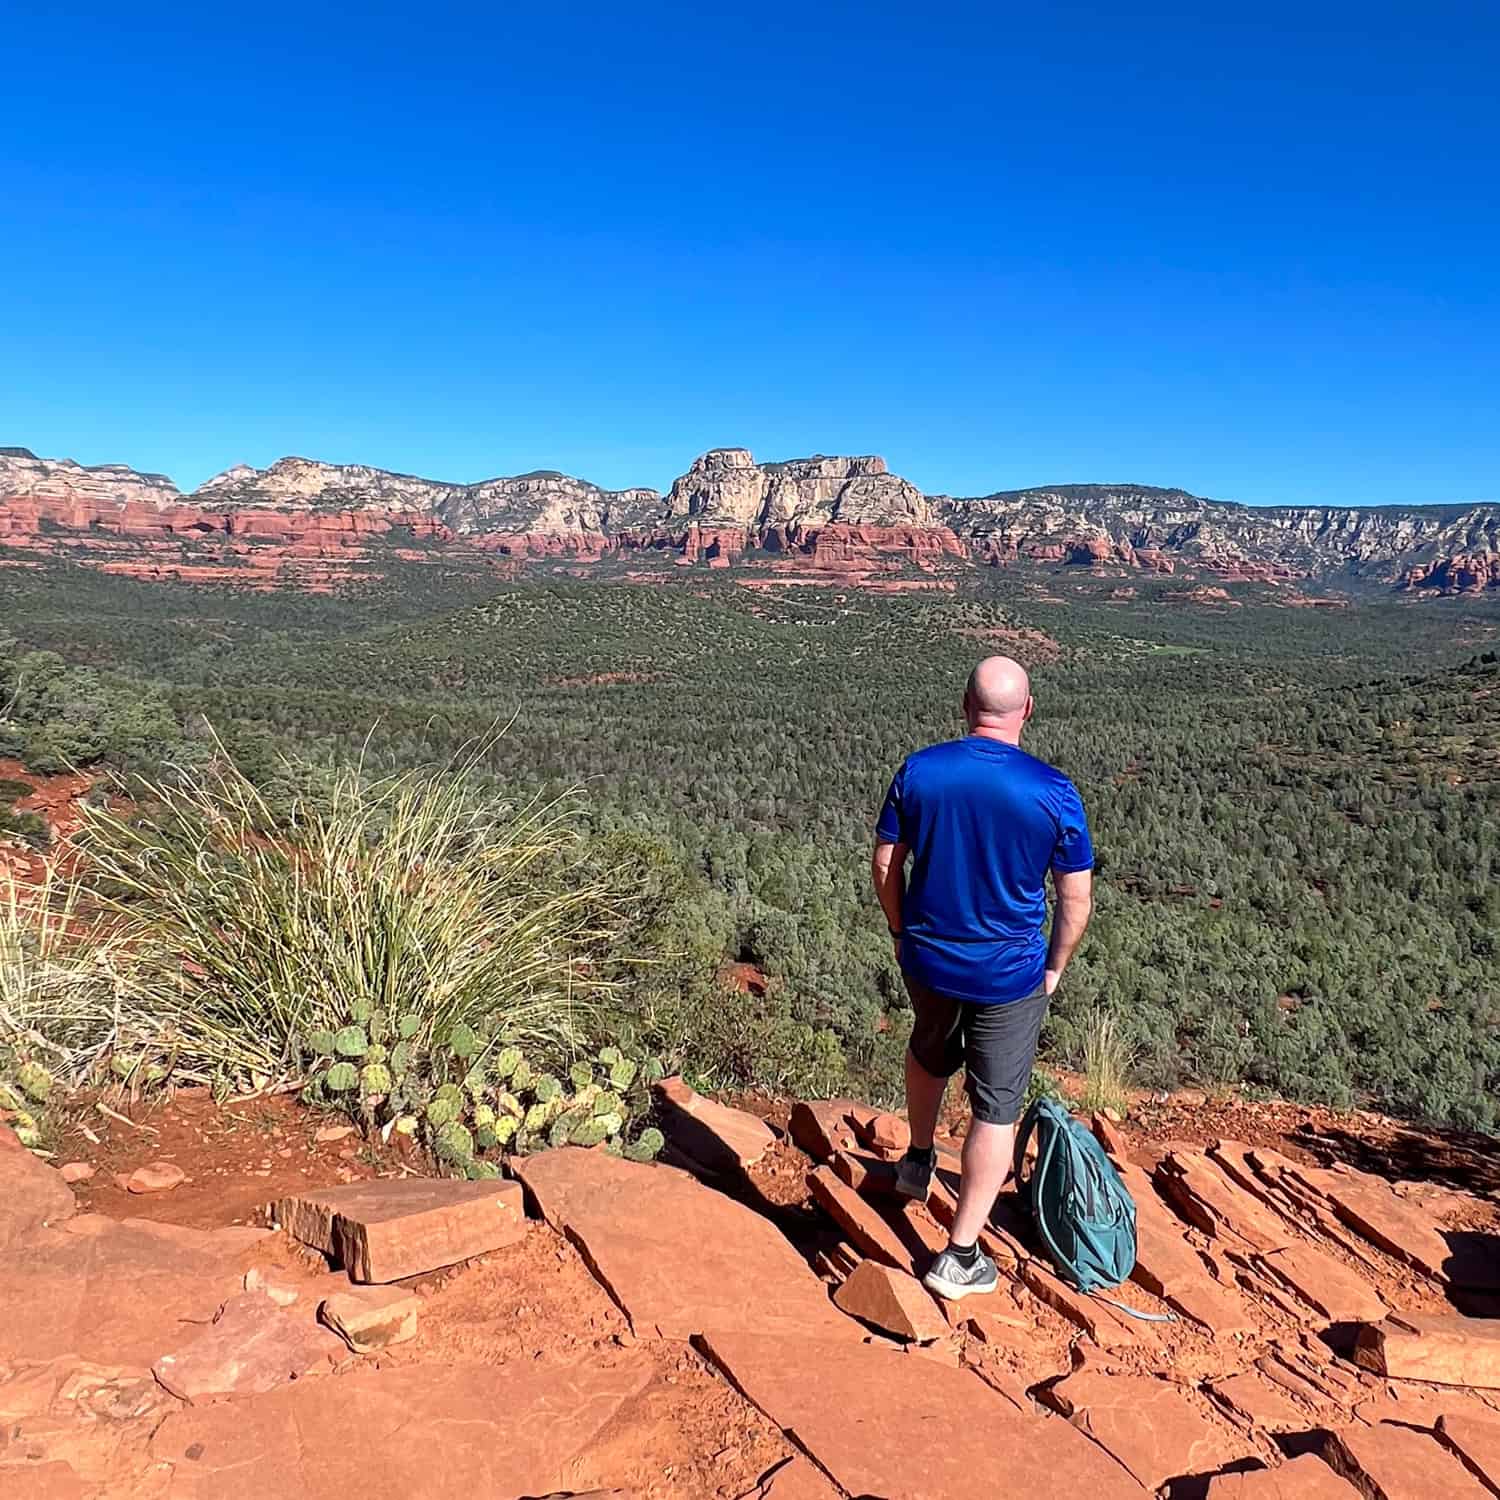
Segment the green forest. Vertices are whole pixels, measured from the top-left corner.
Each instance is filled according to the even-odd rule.
[[[1347,610],[1288,609],[1265,587],[1235,587],[1230,605],[1190,604],[1148,580],[1127,600],[1086,574],[977,573],[952,593],[871,594],[812,587],[752,592],[719,575],[663,567],[659,583],[544,576],[503,585],[434,565],[400,567],[340,598],[173,587],[65,567],[0,573],[0,753],[42,772],[77,766],[159,775],[227,753],[268,795],[357,763],[374,774],[446,761],[482,742],[481,783],[497,800],[580,787],[593,837],[637,861],[652,890],[634,999],[642,1037],[712,1084],[895,1097],[906,1031],[903,994],[866,876],[873,821],[889,777],[909,750],[963,732],[957,704],[975,658],[1006,649],[1032,666],[1038,709],[1025,746],[1066,770],[1084,795],[1099,857],[1095,921],[1051,1008],[1043,1049],[1055,1065],[1077,1064],[1091,1019],[1112,1012],[1133,1046],[1135,1082],[1150,1087],[1226,1085],[1491,1130],[1500,1126],[1500,835],[1500,606],[1362,596]],[[756,965],[769,978],[764,994],[741,994],[722,978],[730,962]]]

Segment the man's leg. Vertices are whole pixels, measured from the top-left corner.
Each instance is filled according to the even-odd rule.
[[[971,1123],[962,1151],[962,1168],[958,1205],[951,1227],[951,1242],[961,1247],[972,1246],[988,1221],[996,1200],[1011,1172],[1017,1124],[997,1124],[975,1119]]]
[[[960,1026],[961,1005],[904,975],[904,981],[913,1005],[914,1024],[905,1064],[907,1114],[911,1132],[911,1143],[897,1169],[896,1190],[899,1195],[923,1202],[928,1196],[936,1158],[933,1143],[947,1082],[961,1064],[963,1043]]]
[[[907,1114],[913,1147],[924,1152],[932,1148],[936,1127],[948,1081],[948,1077],[931,1074],[917,1059],[909,1047],[905,1059],[905,1083]]]
[[[1008,1005],[966,1005],[961,1023],[972,1118],[963,1151],[959,1201],[951,1228],[948,1248],[941,1253],[923,1280],[929,1289],[950,1300],[993,1289],[998,1279],[995,1265],[976,1245],[1012,1168],[1017,1122],[1027,1087],[1047,998],[1041,991]]]

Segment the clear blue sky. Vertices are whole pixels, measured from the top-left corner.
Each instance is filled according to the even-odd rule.
[[[462,480],[553,466],[608,484],[666,483],[705,447],[744,443],[764,458],[874,450],[927,490],[969,493],[1053,481],[1140,480],[1255,502],[1413,502],[1500,498],[1500,6],[1493,0],[1049,4],[535,5],[243,6],[18,5],[6,16],[0,142],[0,444],[166,471],[188,488],[229,464],[295,453]]]

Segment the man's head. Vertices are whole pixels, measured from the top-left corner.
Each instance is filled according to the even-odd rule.
[[[1027,671],[1013,658],[997,655],[983,659],[973,670],[968,680],[963,702],[963,710],[971,732],[984,732],[1017,743],[1023,726],[1032,715],[1034,707]]]

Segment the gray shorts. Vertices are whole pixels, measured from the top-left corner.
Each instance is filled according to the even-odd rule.
[[[963,1067],[975,1120],[1001,1125],[1014,1124],[1020,1116],[1049,999],[1043,988],[1010,1003],[982,1004],[947,998],[906,974],[902,974],[916,1015],[909,1049],[920,1066],[932,1075],[948,1078]]]

